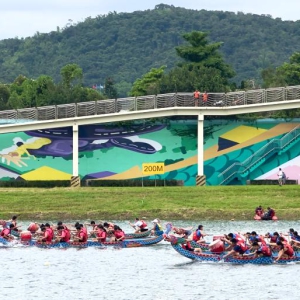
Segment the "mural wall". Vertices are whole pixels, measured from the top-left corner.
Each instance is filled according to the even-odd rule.
[[[166,118],[151,122],[150,121],[80,126],[79,131],[79,173],[82,179],[129,179],[142,177],[142,163],[164,162],[166,173],[155,178],[183,180],[185,185],[195,185],[195,178],[197,174],[197,120],[178,118]],[[72,128],[39,130],[0,135],[0,180],[69,180],[72,175]],[[218,185],[220,181],[219,174],[236,162],[242,162],[269,142],[282,137],[298,125],[298,122],[276,122],[272,120],[262,120],[255,123],[240,122],[227,120],[214,120],[204,122],[204,172],[207,178],[207,185]],[[225,184],[245,184],[248,179],[277,177],[277,171],[279,166],[285,169],[287,176],[291,179],[298,179],[300,175],[300,148],[297,140],[287,149],[270,157],[242,178],[235,177]]]

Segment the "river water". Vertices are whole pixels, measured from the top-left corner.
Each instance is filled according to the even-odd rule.
[[[9,299],[19,300],[30,299],[141,299],[167,300],[180,299],[188,300],[195,299],[299,299],[300,283],[298,276],[300,268],[300,264],[278,265],[234,265],[223,263],[212,263],[194,262],[180,255],[166,242],[143,248],[118,249],[110,248],[104,249],[90,248],[78,250],[74,249],[41,249],[33,247],[0,248],[2,275],[0,281],[0,300]],[[244,222],[203,222],[205,233],[218,234],[239,231],[243,232],[255,230],[260,233],[271,231],[287,232],[291,227],[298,231],[299,223],[282,221],[274,222],[258,222],[252,221]],[[196,226],[200,223],[174,221],[175,226]],[[127,233],[131,231],[127,224],[123,222],[118,222]]]

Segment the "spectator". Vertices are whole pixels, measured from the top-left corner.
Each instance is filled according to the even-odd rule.
[[[199,106],[200,95],[200,91],[196,90],[194,93],[194,95],[195,107]]]
[[[208,96],[207,92],[205,91],[203,95],[202,96],[202,104],[203,106],[207,106]]]

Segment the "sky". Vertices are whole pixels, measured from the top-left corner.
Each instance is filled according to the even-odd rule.
[[[69,23],[76,23],[84,21],[87,17],[93,17],[115,11],[118,12],[131,12],[141,10],[154,9],[155,5],[162,3],[190,9],[201,10],[216,10],[247,13],[271,15],[274,18],[278,18],[295,21],[300,19],[300,0],[286,0],[284,1],[274,0],[176,0],[85,0],[12,0],[8,1],[2,0],[0,8],[0,40],[10,38],[19,38],[33,36],[36,32],[45,33],[56,31],[57,27],[63,28]]]

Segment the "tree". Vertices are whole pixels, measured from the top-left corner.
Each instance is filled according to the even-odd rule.
[[[291,55],[289,62],[286,62],[282,64],[282,65],[276,68],[272,68],[272,67],[262,70],[261,75],[263,79],[264,83],[264,87],[272,87],[290,85],[299,85],[300,83],[300,52],[296,52]]]
[[[232,87],[228,80],[234,76],[234,72],[230,66],[224,62],[222,56],[218,51],[222,44],[221,42],[217,43],[209,44],[207,37],[208,34],[200,31],[192,31],[194,32],[184,34],[183,37],[189,44],[175,48],[177,53],[183,60],[175,69],[171,70],[168,74],[164,75],[161,81],[160,93],[177,92],[191,92],[197,89],[201,91],[218,92],[223,92],[230,91]]]
[[[5,110],[7,108],[7,104],[10,96],[10,91],[8,86],[3,84],[0,84],[0,110]]]
[[[113,79],[109,77],[110,78],[106,78],[104,86],[104,95],[109,99],[116,99],[118,97],[118,93],[117,90],[114,85],[114,81]]]
[[[72,83],[79,84],[81,85],[82,84],[83,74],[83,70],[76,64],[69,64],[60,69],[62,70],[60,72],[60,73],[62,77],[62,81],[64,85],[68,88],[71,88]]]
[[[199,31],[193,31],[190,33],[183,34],[183,38],[190,44],[181,46],[175,48],[177,53],[181,58],[185,60],[185,64],[188,64],[192,69],[196,67],[201,67],[212,68],[216,69],[220,71],[223,78],[227,80],[233,77],[235,74],[233,70],[229,65],[225,63],[219,51],[219,50],[223,43],[222,42],[212,43],[210,45],[207,39],[208,33],[203,32]]]
[[[163,76],[166,66],[162,66],[159,68],[152,68],[149,72],[142,76],[142,78],[136,80],[134,83],[130,93],[131,96],[141,96],[151,94],[158,94],[160,91],[160,81]]]

